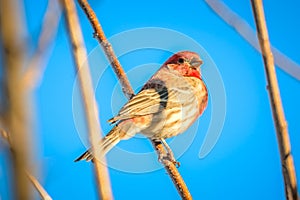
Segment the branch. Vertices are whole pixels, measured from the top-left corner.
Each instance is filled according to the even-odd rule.
[[[123,92],[128,99],[130,99],[134,94],[134,92],[128,80],[122,67],[120,63],[116,57],[111,45],[106,38],[99,21],[98,20],[95,13],[90,6],[87,1],[88,0],[78,0],[78,2],[88,18],[95,32],[94,31],[94,36],[98,41],[101,45],[103,49],[117,76],[121,83]]]
[[[297,200],[298,198],[297,186],[296,177],[290,143],[287,125],[281,101],[280,93],[277,80],[274,64],[274,62],[270,46],[267,28],[263,9],[262,0],[251,0],[255,21],[257,29],[257,33],[262,53],[264,62],[268,86],[267,86],[269,94],[270,102],[272,110],[274,122],[277,134],[278,143],[279,147],[283,174],[285,186],[286,200]]]
[[[133,89],[132,89],[124,71],[114,53],[110,43],[107,40],[105,36],[101,26],[94,12],[86,0],[78,0],[81,7],[84,11],[90,22],[95,32],[94,35],[104,50],[104,51],[120,81],[123,89],[123,92],[129,100],[134,94]],[[192,199],[192,198],[188,189],[177,168],[173,162],[167,161],[163,161],[162,163],[165,167],[166,170],[173,182],[178,192],[183,199]],[[156,143],[152,141],[152,144],[157,151],[158,155],[165,155],[166,153],[162,145],[163,144]]]
[[[236,31],[254,48],[259,52],[261,53],[261,50],[259,46],[258,41],[255,30],[253,30],[251,26],[244,20],[221,1],[219,0],[205,0],[205,1],[210,8],[222,19],[230,26]],[[275,63],[276,65],[288,74],[298,80],[300,80],[300,66],[284,54],[274,47],[271,46],[271,49],[274,55]]]
[[[52,200],[52,198],[51,197],[39,182],[34,176],[29,173],[31,172],[26,171],[26,175],[27,177],[38,192],[40,195],[41,199],[46,200]],[[13,150],[11,146],[11,142],[9,136],[9,135],[4,129],[0,129],[0,137],[4,139],[8,144],[11,150],[12,152]]]
[[[15,151],[11,151],[12,166],[12,170],[14,178],[14,182],[15,198],[25,200],[32,199],[29,182],[26,177],[24,169],[28,167],[31,156],[29,148],[30,134],[30,116],[28,111],[27,90],[22,81],[22,71],[25,53],[25,46],[22,39],[24,36],[25,29],[22,15],[22,5],[19,1],[9,0],[0,0],[0,38],[2,46],[3,60],[4,78],[6,88],[6,92],[4,97],[7,103],[4,120],[6,129],[10,132],[11,148]]]
[[[69,33],[69,38],[72,45],[73,51],[72,51],[75,63],[75,67],[78,74],[79,81],[79,85],[84,106],[84,111],[85,111],[87,127],[89,135],[89,139],[92,147],[93,152],[96,157],[100,158],[98,151],[93,151],[96,149],[97,143],[100,139],[99,137],[101,133],[100,128],[100,124],[98,116],[98,110],[94,94],[87,56],[87,54],[79,22],[75,5],[74,1],[70,0],[61,0],[62,6],[65,11],[66,23]],[[98,190],[99,198],[105,200],[109,200],[113,199],[107,167],[105,165],[105,158],[103,158],[103,164],[98,160],[94,158],[94,163],[95,173]]]
[[[51,197],[43,187],[35,177],[28,172],[26,172],[26,174],[28,178],[32,184],[38,192],[41,198],[41,199],[46,200],[52,200],[52,198]]]
[[[170,176],[174,184],[182,199],[187,200],[191,200],[192,198],[192,197],[184,181],[176,167],[174,162],[169,161],[171,160],[165,159],[161,159],[162,164],[164,165],[165,169]],[[159,142],[151,140],[151,142],[153,146],[156,150],[158,155],[166,155],[167,153],[164,148],[161,142]]]
[[[39,34],[38,44],[36,49],[32,57],[24,74],[23,80],[27,87],[31,89],[37,86],[42,79],[46,66],[46,54],[52,42],[54,41],[61,15],[61,10],[58,4],[57,0],[48,0],[48,4],[46,12],[44,16],[40,36]]]

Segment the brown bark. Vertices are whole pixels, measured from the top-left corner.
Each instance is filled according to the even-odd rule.
[[[4,125],[6,130],[9,134],[11,145],[11,150],[12,170],[14,178],[14,194],[16,199],[20,199],[27,200],[32,199],[32,194],[30,188],[30,184],[26,176],[25,169],[27,169],[31,158],[31,154],[29,146],[30,136],[30,118],[28,110],[27,88],[25,88],[22,79],[22,72],[24,65],[24,47],[23,39],[25,27],[23,27],[22,12],[22,7],[19,1],[11,0],[0,0],[0,28],[2,44],[4,73],[5,73],[4,79],[7,93],[5,95],[7,106],[4,121]]]
[[[251,0],[252,6],[253,11],[257,29],[257,33],[263,57],[266,75],[268,85],[267,85],[273,116],[273,118],[276,130],[279,149],[281,159],[282,171],[284,179],[285,187],[286,199],[291,200],[297,200],[298,198],[297,186],[296,177],[296,173],[294,167],[293,158],[291,152],[291,148],[288,131],[287,123],[285,118],[284,111],[282,106],[280,93],[277,80],[275,69],[273,56],[271,51],[267,28],[263,9],[262,0]]]
[[[101,132],[100,128],[100,124],[98,116],[98,110],[94,94],[94,89],[93,89],[89,66],[87,59],[87,54],[80,26],[74,1],[70,0],[61,0],[63,9],[65,10],[65,14],[67,26],[69,33],[70,41],[72,45],[72,51],[75,63],[76,70],[78,74],[79,81],[79,85],[84,106],[84,111],[85,111],[87,127],[89,135],[89,139],[92,147],[92,150],[96,149],[97,144],[100,139]],[[94,164],[95,174],[98,190],[99,198],[105,200],[109,200],[113,199],[108,171],[108,170],[105,164],[106,161],[104,157],[101,161],[101,163],[98,159],[94,159]],[[97,155],[97,150],[92,153],[99,158]]]

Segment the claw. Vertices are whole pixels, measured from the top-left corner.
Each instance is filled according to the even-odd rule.
[[[158,161],[161,163],[163,163],[165,159],[165,156],[161,154],[159,154]]]
[[[164,139],[161,139],[161,141],[165,148],[167,152],[167,159],[173,163],[177,168],[180,167],[180,162],[176,161],[175,157],[171,149],[167,143]]]
[[[174,159],[173,164],[178,168],[179,168],[181,164],[179,163],[181,162],[179,162],[175,160]]]
[[[171,154],[167,153],[166,159],[173,163],[178,169],[180,166],[180,162],[178,162],[175,158],[173,154]]]
[[[160,154],[158,160],[159,162],[164,163],[162,162],[167,161],[172,162],[178,169],[180,166],[180,162],[176,161],[175,158],[168,153],[166,155]]]
[[[164,139],[161,139],[154,142],[156,142],[161,143],[165,149],[166,150],[166,154],[164,154],[160,153],[158,159],[159,162],[162,163],[165,161],[167,161],[172,162],[178,169],[180,166],[180,162],[176,161],[176,160],[173,153],[171,149],[167,143]]]

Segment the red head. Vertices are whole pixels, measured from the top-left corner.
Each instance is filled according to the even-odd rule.
[[[188,77],[195,77],[200,79],[201,77],[200,71],[200,67],[203,62],[197,53],[192,52],[188,51],[182,51],[177,53],[172,56],[165,62],[163,66],[167,66],[167,67],[177,71],[182,75]]]

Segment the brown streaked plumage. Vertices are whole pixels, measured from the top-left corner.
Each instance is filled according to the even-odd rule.
[[[139,132],[152,140],[160,140],[175,136],[184,132],[203,112],[207,106],[208,98],[208,93],[204,82],[201,77],[200,66],[203,63],[198,54],[188,51],[183,51],[175,54],[169,58],[155,74],[151,77],[138,94],[137,94],[124,105],[116,116],[109,120],[109,123],[116,124],[113,128],[99,143],[99,149],[95,149],[103,156],[121,140],[129,139]],[[74,161],[85,160],[89,161],[94,158],[88,150]]]

